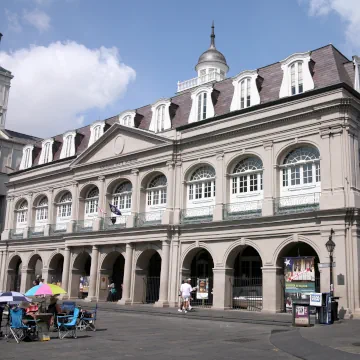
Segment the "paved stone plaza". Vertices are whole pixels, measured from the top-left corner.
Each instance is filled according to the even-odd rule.
[[[346,351],[355,352],[357,348],[350,345],[355,332],[359,333],[360,322],[356,321],[341,324],[330,327],[317,327],[309,329],[295,330],[288,326],[282,326],[255,324],[230,321],[215,321],[200,319],[193,319],[191,314],[179,314],[172,317],[166,316],[156,316],[148,314],[99,311],[98,332],[80,332],[77,339],[70,339],[58,340],[53,332],[51,342],[38,342],[17,344],[13,341],[0,340],[1,358],[9,360],[25,358],[29,360],[42,358],[51,359],[74,359],[78,360],[99,359],[125,359],[129,358],[142,359],[208,359],[294,359],[298,358],[307,359],[360,359],[360,355],[352,354]],[[309,340],[316,338],[320,334],[325,334],[319,338],[324,346]],[[342,351],[327,347],[333,345],[339,349],[343,347]],[[331,340],[335,333],[338,340]],[[348,337],[348,342],[344,342],[344,337]],[[297,356],[290,355],[296,353]]]

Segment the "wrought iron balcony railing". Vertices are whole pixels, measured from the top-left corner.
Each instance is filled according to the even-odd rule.
[[[12,239],[20,239],[24,238],[24,236],[26,229],[11,229],[9,233],[9,238]]]
[[[274,214],[278,215],[282,214],[301,213],[314,211],[319,210],[320,197],[321,193],[310,193],[312,194],[307,194],[292,196],[276,198],[274,204]]]
[[[244,219],[249,218],[260,217],[262,214],[262,206],[263,200],[257,200],[255,201],[251,201],[235,203],[224,204],[223,211],[223,219],[226,220]]]
[[[62,223],[58,224],[50,224],[49,229],[49,234],[50,236],[60,234],[67,232],[67,223]]]
[[[124,215],[121,216],[107,217],[103,219],[102,220],[101,230],[108,230],[117,229],[126,228],[126,224],[128,216]]]
[[[225,75],[215,72],[211,72],[207,74],[202,76],[193,78],[182,82],[178,82],[178,90],[176,91],[180,92],[197,86],[208,82],[215,81],[220,81],[225,79]]]
[[[74,231],[77,232],[89,232],[93,230],[93,220],[77,220],[75,223]]]
[[[36,226],[38,227],[33,227],[29,228],[28,236],[29,238],[40,237],[44,236],[44,234],[45,226]]]
[[[180,215],[180,223],[182,224],[197,223],[205,223],[212,222],[213,220],[213,214],[214,206],[210,206],[206,207],[189,208],[181,210]]]
[[[148,226],[157,225],[161,224],[163,215],[165,211],[165,209],[161,209],[163,210],[152,211],[152,212],[139,213],[136,215],[136,219],[135,221],[136,227]]]

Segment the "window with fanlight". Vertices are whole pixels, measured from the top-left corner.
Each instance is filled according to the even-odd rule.
[[[72,211],[72,196],[70,192],[66,192],[66,193],[62,195],[57,206],[57,217],[61,219],[68,219],[71,217]]]
[[[251,195],[255,193],[263,190],[263,165],[260,159],[254,157],[250,157],[240,161],[240,162],[236,164],[231,175],[231,194],[236,196],[237,195]]]
[[[85,217],[91,215],[96,215],[98,211],[99,193],[99,191],[97,187],[94,187],[88,192],[85,201]]]
[[[167,202],[167,180],[165,176],[163,175],[159,175],[155,177],[150,181],[146,191],[147,195],[147,208],[154,207],[152,206],[159,207],[165,207]]]
[[[36,219],[35,224],[45,222],[43,221],[47,221],[48,217],[48,200],[46,196],[43,196],[38,202],[36,206]]]
[[[114,192],[112,198],[112,204],[122,211],[122,213],[127,211],[131,211],[132,191],[132,185],[130,181],[126,181],[118,185],[114,190]]]
[[[16,228],[23,228],[27,226],[28,214],[28,203],[26,200],[22,200],[16,210],[17,215],[16,218]]]
[[[201,166],[192,173],[187,184],[188,201],[189,199],[190,204],[200,200],[211,200],[215,199],[215,170],[210,166]]]

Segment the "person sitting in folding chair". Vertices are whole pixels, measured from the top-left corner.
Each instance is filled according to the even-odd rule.
[[[80,312],[79,308],[75,308],[74,311],[73,315],[61,316],[57,316],[57,323],[58,329],[59,339],[63,339],[68,336],[72,336],[73,338],[77,338],[77,325],[79,313]]]
[[[23,309],[17,307],[13,307],[15,308],[10,309],[10,332],[16,341],[18,343],[23,340],[27,338],[31,340],[38,339],[38,329],[36,320],[27,320],[26,324],[23,323]]]
[[[96,327],[95,325],[97,313],[97,303],[96,306],[94,310],[82,310],[80,316],[78,327],[79,330],[82,331],[89,329],[89,330],[96,331]]]

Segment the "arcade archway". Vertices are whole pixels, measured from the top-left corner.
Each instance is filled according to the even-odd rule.
[[[88,294],[89,288],[90,277],[91,259],[91,255],[87,252],[83,252],[78,254],[74,262],[71,272],[71,279],[70,298],[86,298]]]
[[[62,276],[63,270],[64,258],[62,254],[58,253],[58,254],[54,255],[50,261],[49,265],[48,274],[48,282],[53,284],[57,284],[62,287]]]
[[[22,261],[20,257],[21,256],[15,255],[10,261],[8,266],[7,275],[7,284],[6,289],[9,291],[15,291],[19,292],[20,291],[21,281]]]

